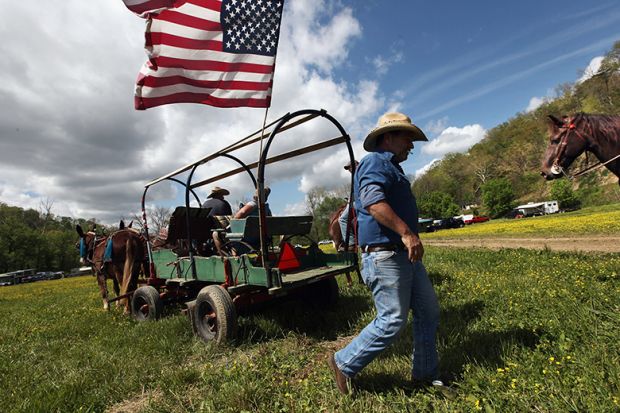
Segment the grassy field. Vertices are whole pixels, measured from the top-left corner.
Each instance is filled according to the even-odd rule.
[[[479,238],[488,237],[530,237],[534,236],[547,237],[554,237],[588,235],[620,235],[620,204],[613,204],[603,206],[584,208],[580,210],[565,213],[519,219],[498,219],[478,224],[468,225],[461,229],[442,230],[431,233],[422,234],[423,239]]]
[[[416,411],[553,412],[618,412],[620,403],[620,255],[583,255],[520,250],[453,250],[428,247],[425,261],[437,290],[442,309],[439,342],[442,373],[452,378],[457,395],[453,400],[430,390],[413,390],[408,386],[411,328],[402,335],[395,346],[372,363],[356,380],[356,395],[342,398],[336,391],[324,359],[329,352],[340,347],[372,318],[373,310],[367,289],[356,283],[350,288],[342,284],[342,297],[337,308],[319,311],[298,301],[288,301],[241,319],[237,346],[224,348],[204,344],[192,335],[189,321],[175,310],[158,322],[138,324],[122,316],[119,309],[103,312],[94,279],[89,276],[0,288],[0,412],[87,412],[91,411],[134,412],[370,412]]]

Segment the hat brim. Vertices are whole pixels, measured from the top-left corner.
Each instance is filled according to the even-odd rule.
[[[220,195],[225,196],[229,195],[230,193],[228,190],[224,189],[219,189],[221,190],[212,191],[207,197],[207,198],[211,198],[216,195]]]
[[[413,141],[428,141],[428,139],[424,133],[415,125],[407,123],[391,123],[393,124],[384,125],[376,128],[371,131],[365,139],[363,146],[366,151],[373,152],[376,148],[376,142],[378,137],[386,133],[396,131],[404,131],[410,133],[410,139]]]

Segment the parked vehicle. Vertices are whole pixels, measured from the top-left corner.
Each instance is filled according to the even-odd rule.
[[[541,216],[547,214],[559,213],[559,205],[558,201],[553,201],[535,202],[530,202],[527,204],[517,206],[514,210],[514,216],[520,218],[524,217],[537,216]]]
[[[471,224],[485,222],[490,220],[490,218],[486,216],[473,216],[469,219],[465,219],[463,222],[468,225]]]
[[[450,218],[444,218],[437,220],[433,220],[433,226],[434,230],[447,229],[460,228],[465,225],[464,221],[460,218],[448,217]]]
[[[426,219],[424,218],[419,218],[418,221],[418,231],[419,233],[428,232],[433,232],[434,230],[433,225],[433,221],[435,221],[431,218]]]

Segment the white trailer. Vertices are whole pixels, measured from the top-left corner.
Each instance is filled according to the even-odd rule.
[[[522,214],[524,216],[542,215],[547,214],[551,214],[559,212],[559,205],[557,200],[553,200],[551,201],[545,201],[536,203],[532,202],[522,205],[516,207],[515,210]]]

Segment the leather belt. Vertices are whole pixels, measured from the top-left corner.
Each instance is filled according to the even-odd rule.
[[[401,251],[405,249],[404,245],[402,244],[378,244],[376,245],[367,245],[362,247],[362,251],[368,253],[368,252],[391,251]]]

